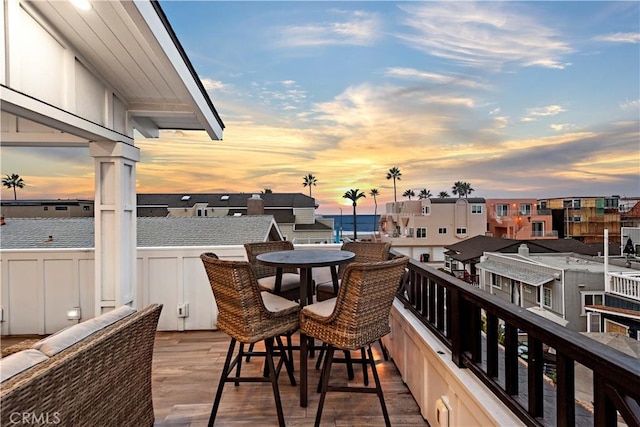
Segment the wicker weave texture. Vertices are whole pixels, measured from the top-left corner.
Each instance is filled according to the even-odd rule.
[[[340,288],[336,299],[333,313],[327,317],[318,316],[307,308],[302,310],[300,318],[300,330],[309,336],[317,338],[340,349],[352,350],[359,349],[374,342],[390,332],[389,317],[391,306],[401,279],[405,271],[409,258],[404,256],[392,260],[372,263],[351,263],[345,268]]]
[[[352,262],[359,262],[364,263],[386,261],[389,257],[391,243],[387,242],[345,242],[340,249],[356,254]],[[336,296],[332,282],[328,282],[317,285],[317,300],[322,301]],[[348,264],[343,264],[339,266],[338,277],[340,280],[344,274],[344,270]]]
[[[262,300],[254,271],[248,262],[240,261],[219,260],[208,254],[202,254],[201,256],[219,311],[217,323],[217,328],[238,341],[245,343],[254,343],[265,339],[297,330],[299,325],[299,305],[276,312],[272,312],[266,309]]]
[[[258,279],[265,277],[276,275],[276,268],[259,263],[256,258],[259,254],[287,250],[294,250],[294,244],[290,241],[266,241],[268,242],[246,243],[244,245],[248,260],[251,265],[254,269],[255,274]],[[283,268],[283,273],[298,273],[297,268]]]
[[[15,425],[15,413],[32,415],[48,422],[63,426],[152,426],[154,421],[151,381],[152,355],[156,329],[162,305],[152,305],[96,333],[32,368],[19,374],[2,384],[0,395],[0,404],[2,408],[1,425]],[[33,425],[45,425],[34,421]]]

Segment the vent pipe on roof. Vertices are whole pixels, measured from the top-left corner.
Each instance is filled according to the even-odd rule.
[[[518,255],[526,257],[529,257],[529,253],[530,254],[528,246],[525,244],[521,244],[518,249]]]

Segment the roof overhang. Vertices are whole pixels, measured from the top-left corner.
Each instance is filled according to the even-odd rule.
[[[16,3],[36,19],[70,52],[99,78],[123,102],[130,125],[146,137],[159,137],[159,130],[204,130],[214,140],[222,140],[224,125],[202,83],[158,2],[153,0],[92,1],[90,10],[79,10],[68,1],[52,0],[20,0]],[[30,132],[3,132],[3,145],[56,146],[85,146],[92,141],[103,139],[132,143],[132,136],[128,136],[82,118],[74,113],[40,101],[14,87],[10,81],[2,87],[2,124],[23,120]],[[15,40],[20,40],[19,21],[8,27],[19,32],[8,34]],[[13,6],[10,15],[19,19],[20,15]],[[36,126],[37,133],[30,131]]]
[[[555,280],[553,275],[538,272],[512,265],[489,260],[476,264],[476,268],[484,270],[519,281],[529,285],[538,287]]]
[[[550,311],[545,309],[537,306],[527,308],[527,310],[538,315],[554,322],[562,326],[566,326],[569,322],[569,321],[561,317]]]
[[[601,305],[593,305],[591,306],[585,306],[585,311],[590,311],[608,314],[620,317],[630,318],[631,319],[640,320],[640,312],[632,310],[618,308]]]

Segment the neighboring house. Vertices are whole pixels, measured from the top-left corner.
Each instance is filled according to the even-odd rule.
[[[598,255],[597,251],[591,246],[573,239],[533,240],[526,240],[500,239],[496,237],[484,236],[475,236],[446,247],[444,269],[459,278],[478,285],[478,277],[475,265],[480,262],[480,257],[486,252],[517,253],[522,244],[527,245],[530,253],[572,253],[590,256]]]
[[[487,213],[487,235],[497,237],[519,240],[542,239],[558,239],[558,231],[553,229],[552,215],[550,210],[542,210],[538,208],[536,199],[486,199]]]
[[[330,243],[333,239],[333,220],[316,218],[315,211],[316,207],[315,200],[301,193],[270,193],[258,194],[236,193],[209,193],[159,194],[144,193],[137,195],[137,212],[139,217],[155,216],[170,217],[215,217],[253,215],[272,215],[275,219],[284,238],[295,243]]]
[[[434,262],[445,262],[445,247],[470,237],[486,233],[487,219],[485,198],[433,198],[426,199],[386,203],[386,212],[380,216],[380,237],[382,241],[391,242],[393,249],[418,260]]]
[[[539,201],[539,209],[544,210],[550,210],[553,218],[553,229],[557,230],[559,238],[570,237],[588,243],[602,243],[605,228],[610,231],[610,241],[621,243],[621,236],[617,233],[621,228],[621,213],[625,213],[625,224],[634,224],[635,206],[639,200],[628,198],[620,198],[619,196],[601,197],[575,197],[551,198]]]
[[[188,247],[230,245],[241,245],[248,242],[258,242],[284,239],[271,215],[256,216],[197,218],[137,218],[137,248],[158,247]],[[0,249],[35,249],[39,248],[62,249],[94,248],[94,218],[30,218],[28,219],[6,219],[1,231]]]
[[[577,332],[587,331],[587,314],[585,307],[591,304],[594,296],[604,295],[605,265],[595,258],[580,256],[571,253],[543,254],[531,254],[526,245],[522,244],[517,254],[485,253],[477,266],[479,277],[479,288],[538,314],[551,319]],[[622,274],[633,270],[616,266],[610,271]]]
[[[50,218],[73,217],[94,217],[94,200],[79,200],[75,199],[59,200],[5,200],[1,201],[1,215],[7,218]]]
[[[587,332],[602,332],[623,334],[640,341],[640,257],[637,252],[640,247],[640,227],[623,227],[621,231],[623,238],[622,250],[627,251],[620,254],[614,253],[609,256],[605,256],[605,274],[604,293],[589,296],[588,304],[585,308],[588,317]],[[621,265],[632,269],[623,272],[617,271]]]

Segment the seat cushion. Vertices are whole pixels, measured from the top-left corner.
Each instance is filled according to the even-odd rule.
[[[300,284],[300,278],[299,274],[291,273],[283,273],[281,288],[281,291],[284,292],[298,288],[299,288]],[[274,292],[275,286],[276,276],[269,276],[262,278],[258,279],[258,283],[260,288],[267,291]]]
[[[261,292],[261,296],[266,309],[269,311],[274,313],[294,308],[299,307],[299,304],[295,302],[289,300],[273,294],[267,291],[263,291],[265,292]]]
[[[28,349],[10,355],[5,357],[0,360],[0,382],[3,382],[24,371],[48,359],[48,356],[38,350],[32,349]]]
[[[32,348],[40,351],[46,355],[51,357],[96,332],[103,329],[120,320],[136,312],[136,310],[127,306],[123,306],[103,314],[97,317],[67,328],[56,333],[35,343]]]
[[[334,293],[333,283],[334,282],[330,281],[328,282],[324,282],[317,285],[317,290],[328,293]],[[342,279],[338,279],[338,287],[340,284]]]
[[[303,308],[302,313],[307,316],[318,319],[324,318],[328,318],[333,312],[335,307],[336,302],[336,298],[332,298],[327,300],[308,305]]]

